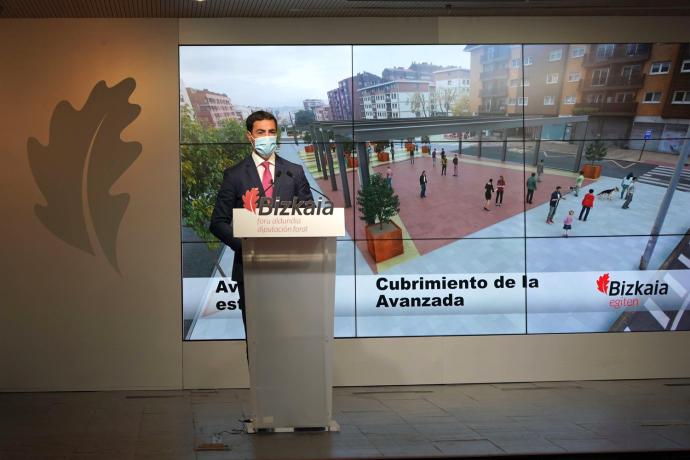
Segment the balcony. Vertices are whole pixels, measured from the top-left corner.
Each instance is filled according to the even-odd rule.
[[[485,52],[480,58],[480,64],[486,64],[494,62],[503,61],[510,59],[511,55],[509,46],[503,45],[505,46],[500,46],[495,48],[496,51],[491,55],[489,55]]]
[[[586,53],[584,57],[583,64],[586,67],[599,66],[613,64],[623,64],[648,60],[650,57],[650,53],[651,47],[646,44],[639,44],[636,50],[630,50],[627,45],[616,45],[612,54],[611,55],[597,56],[596,51],[596,45],[592,45],[594,52]]]
[[[502,79],[508,79],[508,71],[507,67],[502,69],[497,69],[492,71],[480,72],[480,80],[485,81],[483,80]]]
[[[506,115],[507,106],[501,105],[497,107],[488,107],[480,106],[478,110],[478,116],[489,116]]]
[[[573,110],[573,115],[591,115],[614,116],[633,116],[636,114],[638,102],[614,103],[616,102],[608,103],[591,103],[583,102],[581,103],[576,103]]]
[[[507,86],[501,86],[503,87],[498,87],[482,89],[480,90],[479,95],[481,97],[508,97],[508,91]]]
[[[645,74],[637,74],[628,77],[620,76],[609,76],[605,84],[601,85],[592,85],[591,78],[580,80],[578,89],[581,91],[592,91],[615,90],[635,89],[643,87]]]

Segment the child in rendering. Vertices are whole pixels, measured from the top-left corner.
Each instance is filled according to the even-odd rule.
[[[563,236],[567,238],[568,236],[568,232],[571,230],[573,221],[574,211],[575,210],[570,210],[566,216],[564,220],[563,231]]]

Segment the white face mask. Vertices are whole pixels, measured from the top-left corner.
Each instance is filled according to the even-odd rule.
[[[254,140],[254,149],[264,160],[269,158],[275,151],[277,147],[277,136],[267,136],[255,138],[252,136]]]

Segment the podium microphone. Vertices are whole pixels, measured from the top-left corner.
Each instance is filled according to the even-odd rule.
[[[315,192],[323,197],[327,200],[332,203],[332,200],[327,196],[321,192],[314,188],[307,182],[307,184],[311,191]],[[287,171],[286,174],[286,175],[292,179],[294,179],[294,176],[291,171]]]

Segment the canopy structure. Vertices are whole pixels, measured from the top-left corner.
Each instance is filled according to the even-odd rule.
[[[536,128],[533,164],[538,163],[541,135],[545,127],[557,125],[570,125],[574,127],[570,133],[582,133],[582,136],[571,136],[571,141],[579,143],[573,168],[576,172],[580,165],[584,148],[587,116],[543,117],[446,117],[336,121],[325,121],[312,123],[310,127],[315,147],[315,157],[318,170],[322,172],[323,179],[330,179],[332,191],[338,191],[338,186],[335,176],[333,156],[329,144],[335,142],[337,158],[340,172],[343,196],[346,208],[351,206],[344,143],[354,143],[357,153],[359,173],[362,182],[368,181],[370,171],[369,158],[366,143],[376,141],[387,141],[452,133],[458,133],[458,150],[462,154],[463,133],[470,132],[477,133],[479,149],[480,157],[484,131],[501,132],[501,139],[503,146],[501,161],[506,161],[508,146],[508,133],[510,129],[521,128]]]

